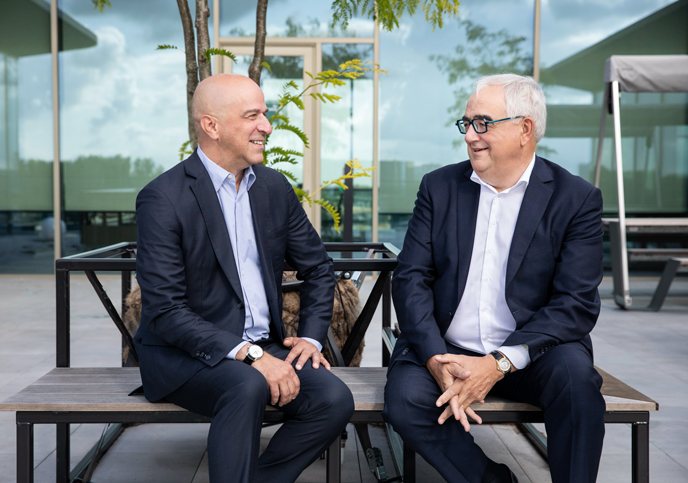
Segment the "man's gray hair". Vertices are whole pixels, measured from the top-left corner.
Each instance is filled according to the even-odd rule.
[[[534,131],[536,142],[540,141],[545,134],[547,114],[545,96],[543,91],[539,85],[532,77],[513,74],[501,74],[482,77],[474,85],[476,94],[485,87],[496,85],[503,87],[505,96],[505,106],[508,117],[525,116],[533,118],[535,126]]]

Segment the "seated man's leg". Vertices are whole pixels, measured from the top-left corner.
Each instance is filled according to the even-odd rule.
[[[385,405],[383,417],[401,437],[406,444],[437,469],[445,480],[451,483],[458,482],[480,483],[489,460],[473,439],[472,435],[466,432],[458,421],[450,418],[441,426],[437,421],[444,408],[437,408],[435,403],[441,392],[435,380],[425,367],[406,361],[397,361],[389,371],[385,391]]]
[[[260,445],[260,435],[265,407],[269,401],[270,393],[267,382],[261,373],[248,365],[238,361],[224,360],[215,366],[202,369],[181,387],[169,395],[165,399],[182,407],[201,415],[212,417],[208,440],[209,477],[211,482],[226,482],[253,483],[255,479]]]
[[[342,432],[350,420],[354,410],[353,396],[347,386],[337,377],[322,366],[317,369],[313,369],[309,360],[301,370],[295,371],[300,381],[300,391],[296,399],[282,407],[274,406],[287,415],[288,419],[274,435],[265,451],[259,458],[256,483],[278,483],[295,481],[302,471],[318,458],[334,441]],[[278,344],[271,344],[264,348],[268,353],[285,360],[290,350]]]
[[[553,483],[595,482],[597,476],[605,428],[604,423],[605,403],[600,391],[602,379],[593,366],[592,357],[580,343],[569,343],[556,346],[547,352],[524,370],[510,374],[495,386],[492,393],[532,404],[544,410],[548,444],[548,458]]]

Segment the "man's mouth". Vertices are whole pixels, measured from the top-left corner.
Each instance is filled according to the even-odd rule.
[[[487,148],[472,148],[473,152],[476,153],[481,152],[485,150],[487,150]]]
[[[265,142],[264,140],[250,140],[250,144],[251,143],[261,146],[264,146]]]

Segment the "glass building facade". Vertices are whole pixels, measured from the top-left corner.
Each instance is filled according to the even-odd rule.
[[[537,153],[592,182],[602,107],[604,61],[611,55],[688,54],[688,0],[620,0],[611,4],[573,0],[494,0],[461,4],[459,16],[433,31],[421,12],[403,19],[393,32],[378,30],[370,18],[353,18],[346,30],[331,27],[331,3],[320,0],[286,0],[268,4],[266,55],[272,71],[263,70],[262,83],[268,106],[274,106],[286,81],[302,86],[310,79],[305,73],[333,68],[352,58],[379,62],[387,74],[365,76],[325,91],[342,97],[335,105],[306,100],[305,110],[292,109],[287,115],[310,136],[310,150],[286,132],[272,135],[271,142],[305,153],[299,164],[289,167],[301,188],[311,191],[343,173],[346,161],[356,158],[364,167],[375,167],[374,177],[355,179],[349,196],[340,188],[324,190],[321,195],[340,209],[347,224],[337,233],[329,215],[313,207],[306,210],[325,240],[390,241],[401,248],[421,177],[430,170],[467,159],[463,138],[452,123],[462,115],[473,82],[483,75],[510,71],[538,77],[548,100],[548,128]],[[179,147],[187,140],[185,64],[182,29],[175,1],[117,2],[100,13],[86,0],[56,0],[59,16],[58,70],[52,69],[49,0],[0,0],[0,273],[49,273],[53,270],[55,210],[61,215],[61,256],[136,239],[135,197],[144,184],[179,162]],[[621,99],[621,110],[627,213],[631,216],[688,216],[688,94],[624,94]],[[256,0],[209,0],[211,43],[237,53],[238,63],[215,59],[214,72],[246,73],[252,56]],[[601,182],[607,214],[617,210],[612,142],[604,145]],[[60,183],[52,182],[56,160],[59,165]],[[177,46],[178,50],[155,50],[160,43]],[[59,189],[59,207],[54,207],[54,187]],[[53,100],[53,80],[58,87],[58,103]]]

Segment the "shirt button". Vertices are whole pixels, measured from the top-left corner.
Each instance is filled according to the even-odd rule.
[[[492,249],[488,249],[488,253],[491,254],[492,254],[493,250]]]
[[[485,335],[484,337],[483,335],[483,340],[486,341],[490,340],[489,339],[489,336]]]
[[[242,276],[245,276],[245,272],[243,271],[241,272]]]
[[[487,278],[484,278],[484,282],[489,282],[489,278],[485,277]]]
[[[486,307],[482,307],[481,309],[483,312],[487,310],[487,308]]]
[[[493,220],[492,225],[496,225],[496,221],[494,221]]]

